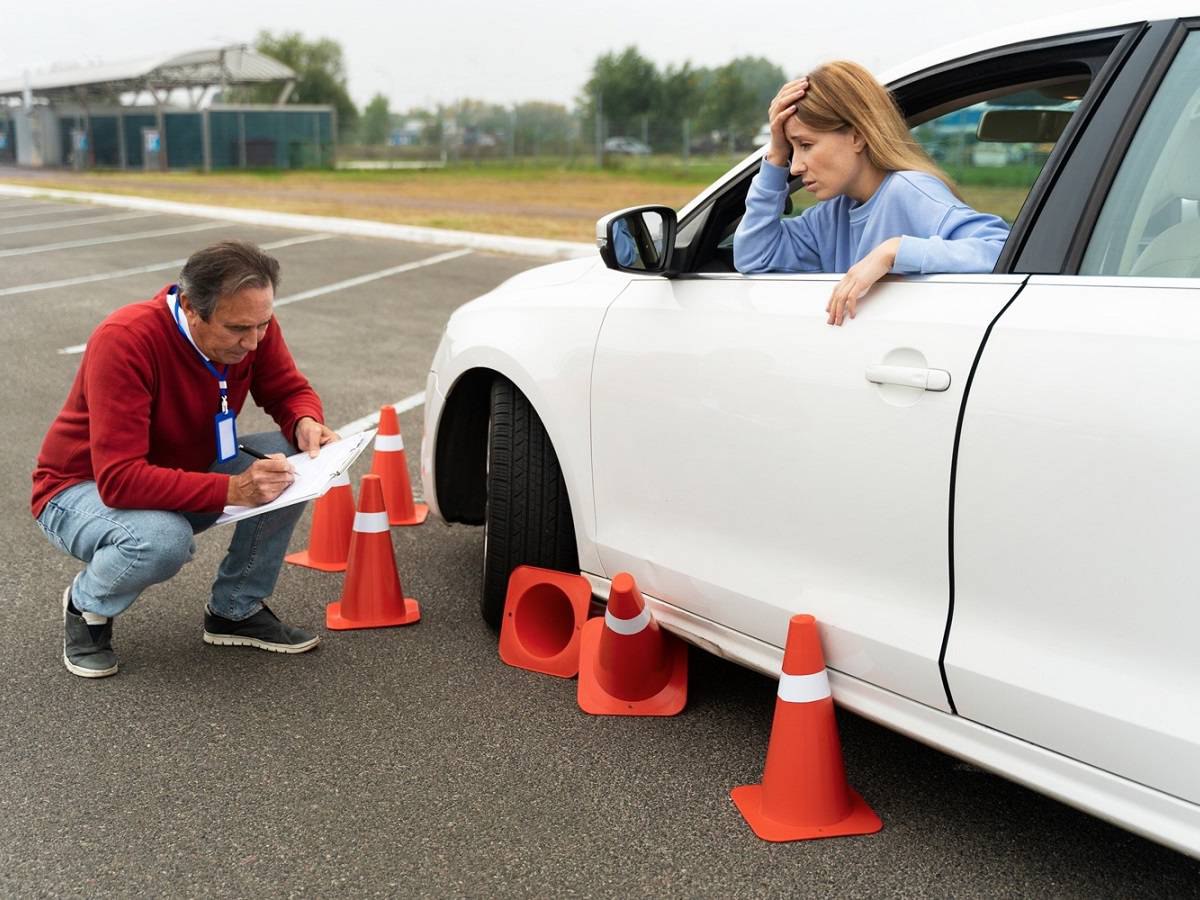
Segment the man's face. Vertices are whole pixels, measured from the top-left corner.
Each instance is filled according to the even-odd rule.
[[[245,287],[234,293],[221,298],[209,319],[206,323],[192,307],[186,295],[182,293],[178,301],[186,316],[191,334],[198,348],[213,362],[221,364],[235,364],[241,362],[249,352],[254,350],[265,335],[273,312],[274,289],[269,285],[265,287]]]

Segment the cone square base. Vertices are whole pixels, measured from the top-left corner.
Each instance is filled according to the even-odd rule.
[[[846,836],[864,835],[879,832],[883,826],[882,821],[866,803],[858,793],[848,788],[851,800],[851,812],[846,818],[831,824],[818,825],[781,822],[767,817],[762,810],[763,785],[757,784],[734,788],[730,793],[733,801],[750,827],[760,839],[773,842],[784,842]]]
[[[402,613],[398,611],[391,615],[368,617],[361,619],[350,619],[343,617],[341,610],[342,604],[340,600],[328,605],[326,611],[326,627],[332,630],[345,630],[401,626],[416,623],[420,618],[420,608],[417,600],[410,598],[404,598],[403,603],[404,609]]]
[[[285,562],[326,572],[344,572],[347,568],[347,561],[334,563],[312,560],[308,549],[294,553],[286,555]]]
[[[573,678],[579,671],[581,631],[588,618],[592,595],[591,585],[583,576],[529,566],[520,566],[511,573],[508,583],[499,644],[500,659],[510,666],[562,678]]]
[[[401,518],[392,518],[389,514],[389,526],[416,526],[421,524],[426,520],[429,510],[427,505],[422,503],[414,504],[413,515]]]
[[[600,638],[604,627],[604,618],[588,620],[583,629],[580,648],[580,664],[577,697],[579,707],[585,712],[595,715],[636,716],[675,716],[686,706],[687,688],[688,649],[686,643],[672,635],[664,632],[664,651],[669,655],[670,677],[665,686],[656,694],[643,700],[625,700],[608,694],[598,682],[594,667],[598,655]]]

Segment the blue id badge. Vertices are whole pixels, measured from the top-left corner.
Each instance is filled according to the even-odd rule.
[[[217,413],[214,418],[216,435],[217,461],[222,462],[228,461],[238,454],[236,427],[236,415],[232,412],[226,411]]]

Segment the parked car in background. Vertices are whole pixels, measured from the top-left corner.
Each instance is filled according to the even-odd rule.
[[[509,573],[521,563],[584,572],[600,599],[617,572],[633,573],[658,621],[696,646],[778,676],[789,616],[808,611],[818,619],[836,701],[861,715],[1189,854],[1200,857],[1200,613],[1193,560],[1200,520],[1200,214],[1200,18],[1144,4],[1122,12],[1086,10],[1043,26],[1029,24],[919,59],[885,77],[916,135],[952,134],[946,115],[975,122],[970,139],[1046,149],[1018,167],[987,166],[973,183],[970,152],[955,156],[962,187],[986,185],[973,205],[1009,218],[1012,233],[992,274],[889,277],[876,286],[844,329],[827,327],[825,306],[838,274],[739,276],[732,266],[732,241],[761,147],[680,210],[650,207],[613,213],[598,222],[599,255],[524,272],[452,314],[428,375],[422,465],[426,500],[447,521],[485,525],[482,615],[497,626]],[[639,254],[623,265],[612,250],[617,223],[632,235]]]
[[[637,139],[620,136],[616,136],[606,139],[603,146],[606,153],[629,155],[647,155],[651,153],[651,148],[645,143]]]

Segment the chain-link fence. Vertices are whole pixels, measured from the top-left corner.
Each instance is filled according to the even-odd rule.
[[[657,164],[669,159],[686,164],[692,160],[724,160],[744,155],[756,146],[760,136],[730,129],[702,128],[697,119],[662,120],[646,115],[617,120],[601,115],[586,116],[568,113],[526,115],[516,108],[503,115],[478,116],[395,117],[386,143],[373,145],[347,144],[339,148],[339,165],[364,168],[470,162],[555,160],[569,164],[635,166],[640,162]]]

